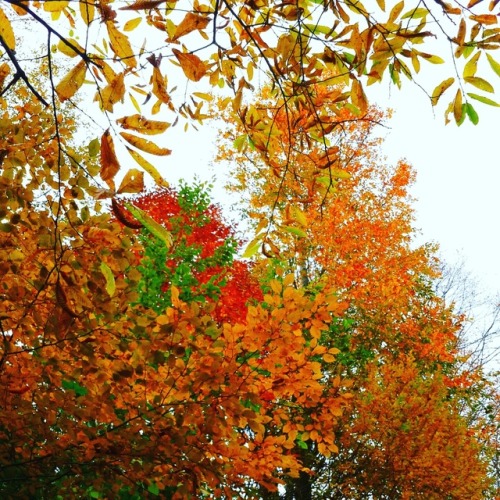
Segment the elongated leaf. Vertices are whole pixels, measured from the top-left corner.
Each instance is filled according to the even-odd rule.
[[[138,27],[142,20],[142,18],[141,17],[137,17],[126,22],[123,28],[124,31],[132,31],[136,28]]]
[[[58,50],[68,56],[73,58],[74,57],[78,55],[79,54],[68,45],[61,40],[60,40],[57,46]],[[83,47],[79,44],[77,40],[73,39],[69,39],[68,41],[76,48],[81,52],[79,53],[84,53],[85,51]]]
[[[437,105],[438,102],[440,98],[447,89],[454,83],[455,79],[453,78],[448,78],[439,84],[434,90],[431,97],[431,101],[433,106]]]
[[[56,87],[55,90],[61,102],[63,102],[70,98],[74,96],[74,95],[82,85],[84,81],[87,68],[84,60],[80,60],[76,66],[72,68],[68,74],[62,79]]]
[[[129,210],[136,219],[157,238],[164,242],[167,247],[170,247],[172,243],[172,238],[170,232],[165,228],[159,224],[142,210],[136,207],[130,203],[125,203],[125,207]]]
[[[147,135],[151,135],[160,134],[169,128],[171,124],[166,122],[151,120],[145,118],[139,114],[135,114],[133,115],[124,117],[117,120],[117,122],[122,128],[126,129],[130,129],[143,134]]]
[[[117,29],[113,21],[106,21],[106,26],[108,31],[111,47],[116,56],[122,60],[128,67],[134,68],[137,64],[135,56],[130,44],[128,37],[123,33]]]
[[[120,135],[128,142],[135,147],[141,150],[151,154],[159,156],[163,156],[170,155],[172,151],[167,148],[163,148],[158,146],[154,143],[150,141],[128,133],[124,132],[120,132]]]
[[[95,99],[100,101],[100,107],[106,111],[113,112],[114,103],[123,102],[125,92],[124,75],[123,71],[117,75],[105,88],[97,92]]]
[[[487,52],[486,56],[489,63],[491,67],[498,76],[500,76],[500,64],[488,53]]]
[[[111,270],[108,265],[104,262],[101,262],[100,267],[100,269],[106,281],[106,291],[111,298],[114,294],[116,290],[116,285],[114,276]]]
[[[111,189],[114,189],[115,185],[113,180],[120,168],[116,155],[113,140],[108,128],[101,138],[101,168],[100,175],[104,182],[106,182]]]
[[[464,111],[463,106],[462,97],[462,93],[460,89],[458,89],[453,103],[453,109],[454,117],[457,124],[461,121],[463,112]]]
[[[10,50],[14,51],[16,47],[16,42],[14,32],[10,21],[2,9],[0,7],[0,35],[7,46]]]
[[[196,82],[200,80],[207,72],[207,66],[199,57],[194,54],[184,53],[174,48],[172,51],[176,57],[183,71],[187,78],[191,80]]]
[[[494,93],[494,89],[492,85],[490,83],[483,79],[479,77],[467,77],[463,79],[466,80],[464,81],[486,92]]]
[[[465,106],[465,110],[467,115],[473,124],[476,125],[478,124],[479,120],[478,114],[470,103],[466,103]]]
[[[305,231],[301,229],[294,227],[286,225],[281,225],[280,228],[287,232],[295,235],[301,237],[307,237],[307,235]]]
[[[165,187],[169,187],[169,183],[165,180],[154,166],[144,158],[137,152],[127,147],[127,150],[134,160],[150,175],[158,186]]]
[[[500,107],[500,104],[484,96],[479,95],[474,93],[467,93],[468,96],[478,101],[491,106]]]
[[[244,258],[250,258],[257,254],[261,248],[264,235],[265,234],[259,234],[252,240],[249,243],[245,249],[242,256]]]
[[[477,52],[467,63],[464,68],[463,75],[464,78],[471,77],[475,76],[477,69],[477,65],[479,58],[481,54],[480,52]]]

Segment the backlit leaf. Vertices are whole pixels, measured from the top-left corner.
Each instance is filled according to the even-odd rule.
[[[479,118],[477,113],[473,107],[471,103],[465,103],[465,109],[466,113],[470,120],[474,125],[477,125],[479,121]]]
[[[479,77],[466,77],[465,76],[464,81],[486,92],[494,93],[494,89],[492,85],[490,83],[483,79]]]
[[[301,237],[307,237],[307,233],[303,230],[298,228],[286,225],[280,225],[280,228],[287,232],[295,235]]]
[[[120,184],[117,193],[122,194],[126,193],[129,194],[139,193],[143,191],[144,187],[144,179],[143,172],[133,168],[128,170]]]
[[[431,97],[431,101],[433,106],[437,105],[438,102],[440,98],[447,89],[454,83],[455,79],[453,78],[448,78],[439,84],[434,90]]]
[[[113,140],[108,128],[101,138],[101,166],[100,175],[103,181],[107,183],[110,188],[114,190],[114,182],[113,180],[120,168],[116,154]]]
[[[179,25],[178,25],[172,38],[172,42],[187,34],[193,31],[203,29],[209,24],[210,20],[209,16],[198,14],[199,13],[188,12],[184,18]]]
[[[459,89],[458,88],[453,104],[453,110],[454,116],[456,123],[459,123],[462,118],[463,111],[462,94],[461,90]]]
[[[127,147],[127,150],[134,160],[150,175],[158,186],[165,187],[169,187],[169,183],[162,177],[156,168],[149,162],[139,154],[139,153],[132,149]]]
[[[464,68],[463,75],[463,77],[467,78],[468,77],[473,77],[476,73],[477,69],[477,65],[481,52],[477,52],[466,64]]]
[[[143,134],[150,135],[160,134],[169,128],[171,124],[166,122],[150,120],[146,118],[139,114],[132,115],[117,119],[117,123],[124,129],[130,129]]]
[[[137,64],[135,56],[130,44],[129,38],[116,28],[115,24],[111,21],[106,21],[106,26],[108,31],[111,47],[116,56],[122,60],[124,64],[132,68],[137,66]]]
[[[68,74],[62,79],[56,87],[55,90],[61,102],[63,102],[73,97],[82,85],[85,79],[85,75],[87,69],[85,61],[80,60],[76,66],[72,68]]]
[[[161,225],[159,224],[144,211],[136,207],[130,203],[126,202],[124,205],[141,224],[146,228],[156,237],[160,240],[168,247],[170,247],[172,243],[172,237],[170,232]]]
[[[207,72],[207,68],[206,63],[201,60],[197,55],[182,52],[177,49],[173,48],[172,51],[176,57],[183,71],[187,78],[191,80],[196,82],[200,80]]]
[[[500,104],[484,96],[479,95],[474,93],[467,93],[468,96],[478,101],[491,106],[498,107],[500,106]]]
[[[10,50],[14,51],[16,47],[16,42],[14,32],[12,28],[9,18],[5,15],[4,11],[0,8],[0,35],[7,46]]]
[[[124,132],[120,132],[120,135],[128,142],[135,147],[153,155],[162,156],[170,155],[172,151],[167,148],[163,148],[158,146],[154,143],[150,141],[140,137]]]
[[[487,52],[486,56],[489,63],[491,67],[498,76],[500,76],[500,64],[488,53]]]
[[[138,27],[142,20],[141,16],[127,21],[124,25],[123,30],[126,31],[132,31],[136,28]]]

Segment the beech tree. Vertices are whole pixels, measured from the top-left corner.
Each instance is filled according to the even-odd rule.
[[[309,115],[300,108],[286,112],[278,93],[267,87],[253,104],[274,128],[268,142],[275,153],[272,170],[267,168],[259,151],[246,139],[244,127],[232,123],[221,140],[219,160],[237,161],[230,187],[246,199],[243,207],[258,235],[247,246],[246,255],[256,258],[256,270],[264,277],[272,265],[283,265],[294,278],[295,286],[313,295],[320,292],[334,295],[343,313],[321,334],[320,343],[340,349],[336,362],[327,367],[333,384],[351,385],[352,405],[340,416],[335,431],[339,453],[325,458],[314,444],[305,440],[298,452],[313,474],[304,474],[296,479],[286,479],[284,493],[267,493],[263,498],[414,498],[440,498],[448,494],[451,498],[494,498],[495,492],[490,486],[497,443],[497,425],[484,413],[473,420],[464,408],[481,404],[486,393],[495,394],[495,388],[484,383],[480,369],[464,370],[460,342],[461,318],[432,291],[439,272],[433,247],[412,248],[413,218],[408,191],[414,176],[411,166],[402,161],[393,168],[385,163],[374,128],[385,119],[384,112],[371,108],[362,122],[346,110],[335,115],[335,131],[326,156],[318,142],[308,140],[303,127]],[[317,87],[316,96],[327,114],[342,88]],[[239,154],[234,158],[233,147],[239,147]]]

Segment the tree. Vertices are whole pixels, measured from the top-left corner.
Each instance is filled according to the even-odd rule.
[[[301,457],[313,474],[287,480],[283,495],[272,493],[267,498],[409,498],[419,494],[424,498],[482,498],[496,495],[489,489],[488,464],[492,465],[496,428],[489,418],[470,419],[463,408],[480,404],[488,388],[477,369],[464,371],[459,349],[461,318],[434,293],[432,286],[439,274],[432,247],[413,248],[410,240],[413,232],[409,190],[414,175],[410,166],[402,161],[395,168],[387,165],[379,153],[380,140],[373,136],[374,125],[384,121],[384,113],[370,108],[363,122],[347,112],[329,114],[334,117],[332,140],[325,155],[320,141],[308,141],[303,125],[309,119],[306,111],[299,108],[286,113],[278,93],[263,89],[262,98],[252,104],[274,128],[268,142],[273,151],[273,171],[265,167],[259,150],[246,138],[243,126],[229,126],[221,142],[219,159],[237,161],[231,188],[246,196],[244,210],[257,234],[247,247],[247,256],[253,255],[263,277],[276,262],[293,275],[295,286],[310,294],[323,293],[334,295],[342,312],[321,335],[319,344],[340,349],[336,362],[327,366],[333,384],[352,386],[353,402],[339,418],[335,432],[339,453],[327,458],[305,436]],[[342,88],[317,87],[316,96],[328,114]],[[239,156],[232,155],[233,144],[239,148]]]
[[[85,174],[95,168],[95,158],[71,144],[74,121],[64,118],[58,125],[61,134],[59,146],[50,119],[37,102],[28,101],[15,109],[2,111],[1,244],[2,260],[1,341],[0,485],[6,498],[73,496],[132,498],[161,495],[167,498],[234,495],[254,484],[276,489],[280,474],[298,475],[303,468],[299,458],[290,452],[300,429],[309,426],[325,438],[319,444],[327,455],[336,450],[330,428],[350,399],[327,383],[319,359],[332,362],[337,351],[318,345],[316,336],[338,309],[330,296],[311,297],[292,287],[289,279],[278,273],[263,297],[244,264],[231,265],[236,247],[230,231],[199,186],[149,193],[135,201],[118,196],[113,201],[111,214],[100,202],[89,203],[100,191]],[[134,193],[143,180],[138,174],[124,177],[117,191]],[[233,297],[224,294],[225,278],[241,303],[229,310]],[[274,432],[270,435],[265,428],[272,419]],[[295,402],[279,403],[292,393]],[[243,317],[242,312],[246,299],[251,299]],[[58,158],[63,143],[66,156]]]

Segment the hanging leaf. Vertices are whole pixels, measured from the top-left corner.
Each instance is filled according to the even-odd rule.
[[[112,297],[116,291],[116,287],[114,275],[109,267],[105,262],[101,262],[100,265],[100,269],[105,278],[106,282],[106,291],[110,297]]]
[[[115,187],[113,180],[120,168],[116,155],[113,140],[108,128],[101,138],[101,168],[100,175],[103,181],[106,182],[110,189],[114,189]]]
[[[16,42],[13,29],[9,19],[0,7],[0,35],[7,46],[11,51],[15,51],[16,46]]]
[[[477,52],[466,64],[464,68],[463,74],[463,78],[472,77],[476,74],[477,69],[477,65],[481,52]]]
[[[280,228],[287,232],[303,238],[307,237],[307,235],[305,231],[301,229],[294,227],[286,225],[280,225]]]
[[[462,93],[460,89],[458,89],[453,103],[453,110],[454,116],[456,123],[459,123],[462,118],[463,112],[463,110]]]
[[[184,53],[174,48],[172,51],[176,57],[183,71],[187,78],[193,81],[197,82],[206,74],[208,69],[205,62],[202,61],[199,57],[194,54]]]
[[[79,89],[82,85],[84,81],[86,72],[86,64],[84,60],[80,60],[76,66],[70,70],[70,71],[59,83],[56,87],[55,90],[61,102],[63,102],[72,97]]]
[[[115,77],[104,89],[100,90],[96,93],[96,100],[100,100],[100,108],[113,113],[114,104],[118,102],[123,102],[125,92],[124,77],[124,73],[122,72],[115,76]]]
[[[204,29],[208,25],[210,21],[209,17],[196,13],[188,12],[184,18],[181,22],[177,27],[172,38],[172,42],[187,34],[192,32],[192,31]]]
[[[466,103],[465,106],[465,110],[467,115],[473,124],[476,125],[478,124],[479,120],[478,114],[470,103]]]
[[[61,40],[60,40],[57,46],[57,48],[59,51],[72,58],[78,55],[78,52],[77,52],[72,48]],[[76,40],[72,38],[68,40],[71,44],[73,46],[77,49],[78,49],[80,53],[84,53],[85,51],[83,47],[79,44],[77,40]]]
[[[118,119],[117,118],[117,122],[122,128],[126,129],[130,129],[143,134],[147,135],[151,135],[160,134],[169,128],[171,124],[166,122],[151,120],[145,118],[139,114],[134,115],[128,116]]]
[[[144,178],[143,173],[137,169],[131,168],[125,175],[123,179],[117,192],[118,194],[122,194],[126,193],[130,194],[139,193],[143,191],[144,187]]]
[[[264,236],[264,234],[259,234],[252,240],[249,243],[245,249],[242,256],[244,258],[250,258],[257,254],[259,251],[262,245],[262,241]]]
[[[150,175],[158,186],[165,187],[169,187],[169,183],[163,178],[155,167],[137,152],[127,147],[127,150],[134,160]]]
[[[123,28],[124,31],[132,31],[136,28],[138,27],[142,20],[142,18],[141,17],[137,17],[126,22]]]
[[[478,101],[491,106],[498,107],[500,106],[500,104],[484,96],[479,95],[474,93],[467,93],[468,96]]]
[[[170,155],[172,151],[167,148],[162,148],[158,146],[154,143],[150,141],[128,133],[124,132],[120,132],[120,135],[128,142],[135,147],[153,155],[162,156]]]
[[[498,76],[500,76],[500,64],[488,53],[487,52],[486,56],[489,63],[491,67]]]
[[[494,89],[492,85],[490,83],[483,79],[479,77],[466,77],[465,76],[464,81],[486,92],[494,93]]]
[[[106,26],[108,31],[111,47],[116,56],[121,59],[124,64],[131,68],[135,68],[137,64],[136,59],[131,47],[128,37],[118,30],[115,25],[113,21],[106,21]]]
[[[431,97],[431,102],[433,106],[436,106],[440,98],[447,89],[454,83],[455,79],[453,78],[448,78],[439,84],[434,90]]]

